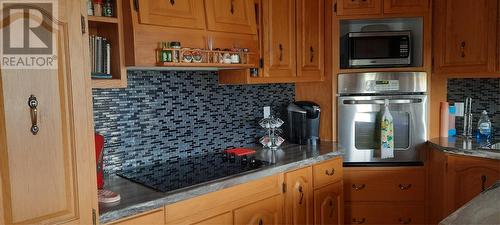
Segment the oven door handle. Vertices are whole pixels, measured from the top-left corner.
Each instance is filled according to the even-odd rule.
[[[383,105],[385,104],[385,100],[381,99],[379,100],[343,100],[343,104],[348,105],[367,104],[374,104]],[[390,99],[389,102],[391,104],[405,104],[420,103],[423,101],[420,99]]]

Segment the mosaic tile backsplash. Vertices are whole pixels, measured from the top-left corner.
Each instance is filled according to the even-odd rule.
[[[500,78],[487,78],[483,79],[448,79],[448,101],[452,103],[455,102],[465,102],[465,97],[471,97],[473,100],[472,110],[473,116],[473,124],[475,129],[476,127],[482,111],[486,110],[490,119],[492,122],[493,130],[495,138],[500,139]],[[456,127],[459,134],[463,134],[463,117],[457,117]]]
[[[287,105],[294,101],[295,89],[294,84],[250,85],[218,85],[218,73],[209,71],[128,71],[128,89],[93,89],[94,117],[96,131],[105,137],[104,169],[106,173],[114,173],[120,170],[199,154],[206,152],[218,151],[231,147],[241,147],[255,144],[264,133],[258,124],[264,106],[271,106],[273,114],[285,119]]]

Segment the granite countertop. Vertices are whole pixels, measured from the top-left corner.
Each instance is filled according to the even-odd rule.
[[[428,141],[434,147],[447,153],[461,155],[477,157],[500,160],[500,150],[491,150],[483,149],[478,142],[476,138],[471,138],[467,139],[460,137],[448,137],[444,138],[443,137],[439,138],[435,138]],[[496,140],[491,143],[500,143],[500,140]]]
[[[474,225],[483,224],[500,224],[500,181],[497,181],[497,183],[466,204],[439,223],[442,225],[465,225],[476,224]]]
[[[112,205],[106,204],[99,204],[100,224],[108,223],[123,218],[158,208],[181,201],[227,188],[262,178],[268,176],[303,167],[333,158],[342,156],[343,152],[339,150],[336,142],[322,142],[316,146],[303,146],[292,144],[288,144],[276,151],[266,150],[256,147],[256,158],[263,160],[274,164],[251,172],[225,178],[177,191],[166,193],[159,192],[115,175],[108,177],[105,182],[105,189],[115,191],[121,195],[121,201]]]

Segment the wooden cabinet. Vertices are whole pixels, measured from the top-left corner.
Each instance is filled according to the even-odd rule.
[[[205,17],[204,4],[203,0],[165,0],[161,1],[155,0],[141,0],[134,3],[139,5],[133,6],[139,9],[139,23],[143,24],[164,26],[169,27],[175,27],[197,29],[205,29]]]
[[[306,168],[290,172],[287,173],[285,179],[286,184],[285,205],[285,224],[296,225],[309,224],[313,224],[313,184],[312,167],[306,167]]]
[[[337,5],[337,14],[342,16],[345,15],[361,15],[378,14],[382,13],[382,0],[338,0]]]
[[[82,1],[76,0],[54,2],[60,10],[53,23],[48,21],[51,31],[43,29],[37,31],[54,39],[51,51],[53,55],[55,67],[51,69],[10,69],[0,68],[0,213],[0,224],[92,224],[92,210],[96,205],[95,157],[94,152],[92,120],[91,80],[86,65],[88,57],[88,34],[82,34],[81,15],[85,13],[82,6]],[[48,12],[40,12],[35,9],[29,9],[41,15]]]
[[[313,165],[314,186],[315,188],[324,186],[328,184],[338,182],[336,181],[341,181],[343,177],[342,160],[340,159],[334,159],[319,164]]]
[[[208,30],[236,33],[251,34],[256,34],[257,30],[255,14],[254,0],[205,0],[207,17],[207,24]]]
[[[200,222],[193,223],[192,225],[226,225],[233,224],[233,214],[228,212],[221,215],[216,216],[202,221]]]
[[[343,182],[336,182],[338,183],[331,184],[318,189],[314,190],[314,224],[323,225],[327,225],[336,224],[340,225],[344,224],[343,218],[343,209],[342,183]]]
[[[282,224],[283,212],[283,199],[281,195],[279,195],[245,206],[234,211],[234,224],[239,225],[277,225]]]
[[[386,203],[354,203],[346,206],[346,214],[345,218],[346,224],[374,224],[378,225],[383,224],[426,224],[425,219],[425,209],[423,204],[412,205],[410,204]]]
[[[165,224],[165,213],[163,209],[164,208],[162,208],[158,210],[154,210],[150,212],[146,212],[146,213],[131,217],[132,218],[126,218],[119,221],[108,224],[109,225],[161,225]]]
[[[421,13],[429,11],[430,4],[429,0],[384,0],[384,13],[389,13],[387,14],[394,13]]]
[[[263,48],[262,48],[263,68],[263,77],[294,78],[297,70],[296,65],[296,20],[295,0],[262,0],[262,27],[261,40]]]
[[[495,73],[497,65],[497,48],[498,4],[498,0],[479,0],[475,1],[461,0],[436,0],[434,12],[434,72],[441,74],[490,73]]]
[[[323,0],[297,0],[297,70],[298,80],[314,80],[318,81],[321,80],[324,73],[325,43],[324,39],[325,19],[324,13],[325,1]]]

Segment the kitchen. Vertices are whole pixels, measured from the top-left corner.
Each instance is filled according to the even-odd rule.
[[[498,0],[171,0],[44,0],[39,3],[1,0],[4,21],[0,89],[0,193],[0,224],[353,224],[499,224],[500,136],[500,4]],[[57,61],[56,65],[9,65],[20,55],[46,56]],[[44,46],[52,51],[46,52],[39,50]]]

